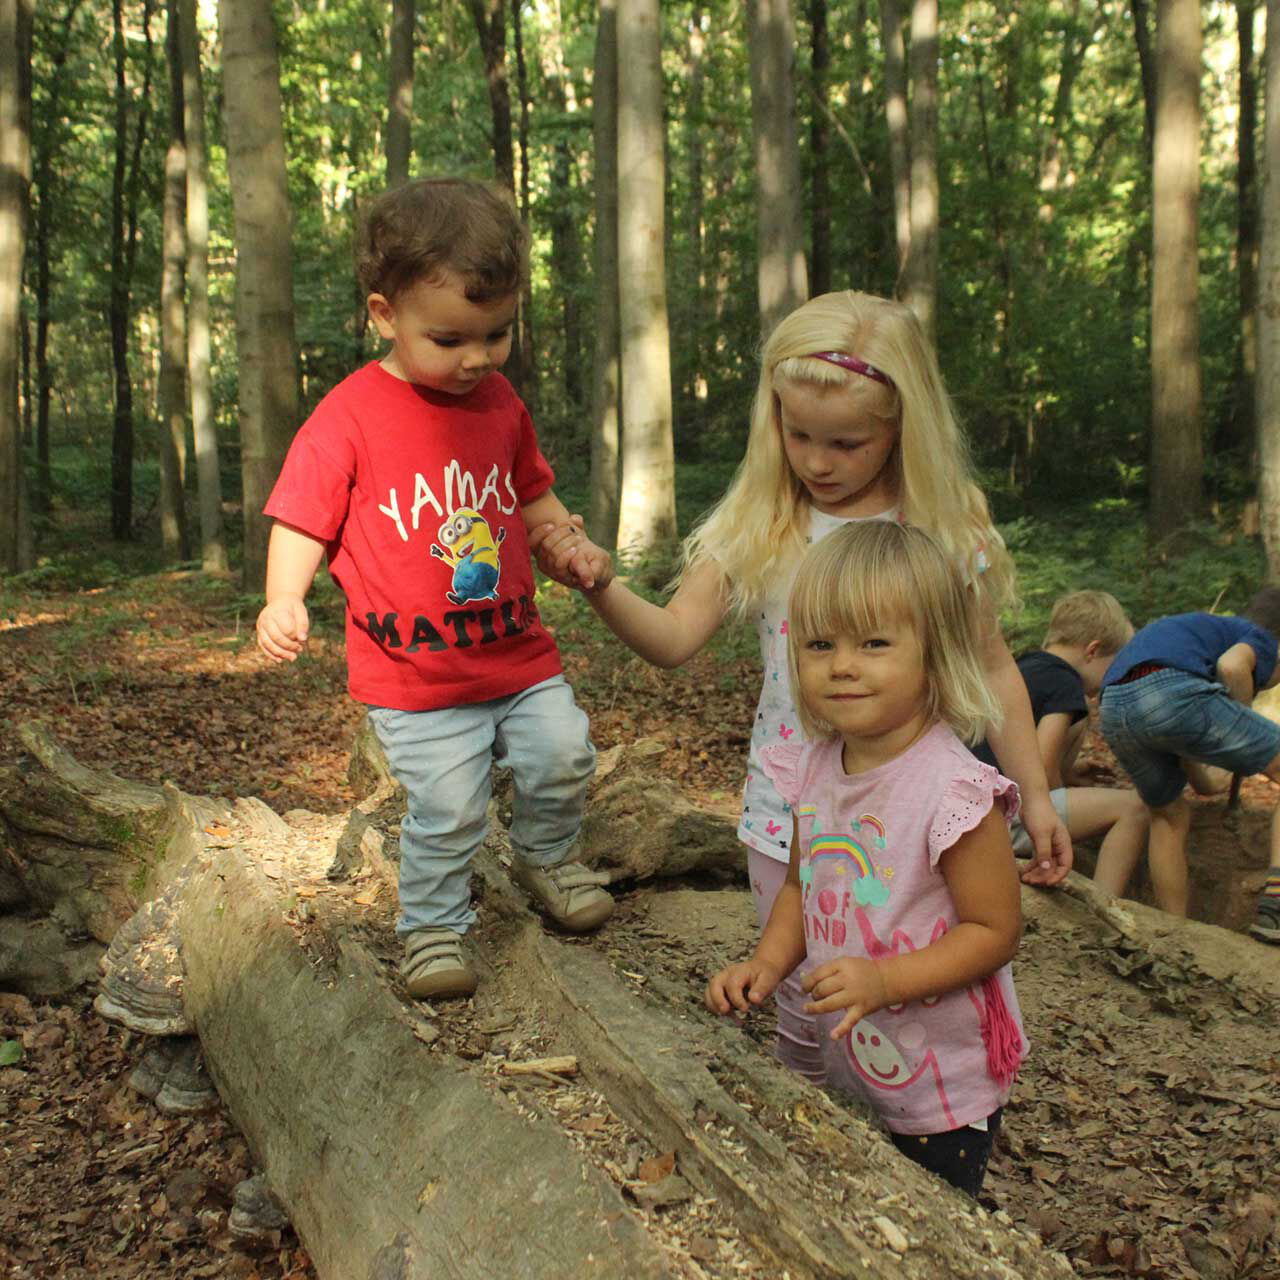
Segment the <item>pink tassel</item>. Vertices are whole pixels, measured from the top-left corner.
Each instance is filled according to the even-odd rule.
[[[987,1051],[988,1068],[991,1075],[1002,1088],[1009,1087],[1016,1075],[1020,1064],[1023,1042],[1017,1026],[1005,1003],[997,976],[992,973],[982,983],[985,1009],[981,1022],[981,1032]]]

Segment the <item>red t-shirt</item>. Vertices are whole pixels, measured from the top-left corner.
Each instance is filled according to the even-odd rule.
[[[505,378],[495,372],[462,398],[401,381],[373,361],[341,382],[320,403],[294,439],[264,513],[326,543],[330,573],[345,594],[349,692],[358,701],[403,710],[428,710],[508,696],[561,672],[559,653],[536,612],[531,561],[521,509],[548,490],[555,476],[539,450],[529,414]]]

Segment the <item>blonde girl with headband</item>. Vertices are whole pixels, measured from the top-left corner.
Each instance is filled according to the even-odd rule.
[[[592,547],[587,554],[598,572],[587,598],[613,632],[646,660],[669,669],[683,664],[706,644],[730,612],[752,618],[759,632],[764,675],[748,758],[739,836],[747,848],[750,881],[762,927],[785,878],[791,830],[790,809],[762,768],[759,752],[768,745],[800,742],[804,736],[786,664],[787,598],[805,548],[851,522],[877,520],[927,529],[959,567],[983,619],[981,658],[1004,718],[988,739],[1003,771],[1020,786],[1023,822],[1036,852],[1023,880],[1044,885],[1059,883],[1071,866],[1070,839],[1051,803],[1024,683],[996,624],[999,610],[1014,600],[1014,568],[978,487],[934,352],[912,310],[901,304],[852,290],[816,296],[778,324],[765,344],[745,456],[726,494],[687,539],[675,592],[664,607],[645,601],[614,577],[605,554]],[[803,992],[789,979],[776,991],[779,1059],[818,1082],[825,1070]],[[543,569],[568,581],[558,566],[582,548],[581,532],[567,525],[530,534]]]
[[[1021,932],[1020,895],[1008,824],[1017,808],[1016,786],[965,748],[1001,717],[986,680],[973,598],[955,560],[922,530],[888,522],[850,522],[807,552],[799,571],[788,610],[789,666],[807,741],[765,747],[762,765],[791,809],[789,868],[753,956],[714,975],[705,991],[707,1007],[723,1015],[750,1013],[794,971],[818,1023],[827,1085],[862,1098],[879,1114],[901,1152],[976,1198],[1025,1042],[1009,965]]]

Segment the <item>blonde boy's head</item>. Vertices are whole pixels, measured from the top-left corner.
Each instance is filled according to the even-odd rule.
[[[1133,636],[1133,628],[1118,601],[1106,591],[1082,590],[1062,596],[1055,603],[1043,644],[1046,649],[1052,646],[1067,646],[1084,650],[1093,644],[1098,657],[1114,657]]]
[[[968,590],[956,564],[930,535],[919,529],[886,521],[853,522],[824,537],[804,556],[791,594],[788,613],[788,655],[792,688],[799,690],[798,655],[811,640],[838,635],[865,635],[888,623],[905,623],[913,628],[923,652],[927,691],[926,715],[947,722],[963,741],[974,743],[1000,721],[1000,708],[988,684],[983,660],[981,627],[973,593]],[[827,737],[834,733],[832,725],[812,713],[801,698],[798,710],[802,727],[808,737]]]

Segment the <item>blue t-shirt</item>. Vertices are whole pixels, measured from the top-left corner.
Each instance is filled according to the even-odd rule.
[[[1257,656],[1253,679],[1255,692],[1266,684],[1275,670],[1277,659],[1277,640],[1272,634],[1244,618],[1193,612],[1162,618],[1143,627],[1117,655],[1103,677],[1102,688],[1114,685],[1133,668],[1143,663],[1154,662],[1214,681],[1219,679],[1216,667],[1219,657],[1239,642],[1247,643]]]

